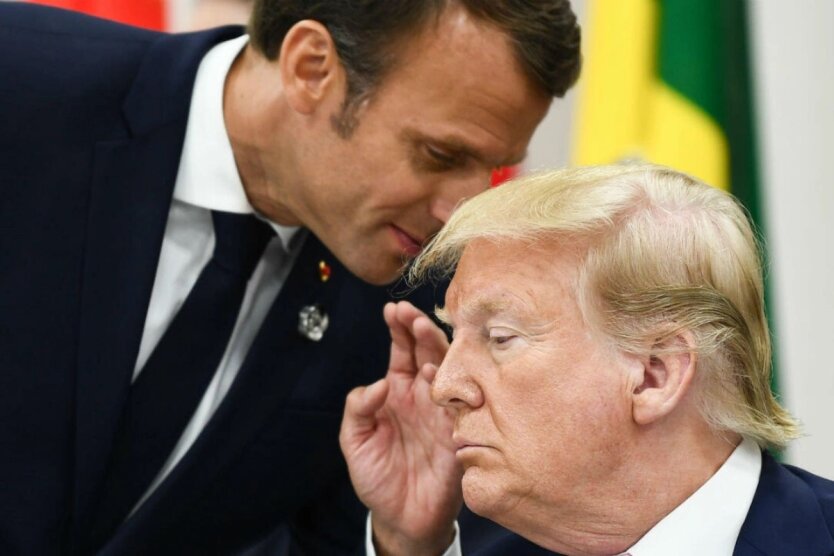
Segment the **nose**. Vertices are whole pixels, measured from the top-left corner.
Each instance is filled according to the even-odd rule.
[[[453,178],[439,185],[430,203],[430,214],[445,225],[460,202],[488,189],[490,182],[491,171],[486,170],[482,171],[474,171],[466,175]]]
[[[460,355],[466,349],[460,345],[456,346],[454,340],[432,382],[431,395],[434,402],[439,405],[455,410],[480,407],[483,403],[483,393],[480,387],[467,370]]]

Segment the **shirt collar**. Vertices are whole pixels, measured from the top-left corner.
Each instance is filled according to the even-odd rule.
[[[759,480],[761,468],[761,452],[755,441],[744,439],[714,475],[694,493],[646,533],[627,553],[633,556],[658,556],[672,554],[680,556],[711,554],[731,554],[753,499]]]
[[[246,196],[236,164],[225,124],[223,110],[223,96],[226,77],[233,62],[247,44],[249,36],[243,36],[217,44],[205,55],[198,69],[194,84],[182,154],[173,195],[179,201],[210,210],[216,210],[235,213],[256,213]],[[257,214],[274,229],[286,250],[290,250],[290,243],[299,228],[276,224]]]

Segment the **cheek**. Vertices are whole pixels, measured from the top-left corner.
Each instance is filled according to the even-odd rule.
[[[573,461],[572,465],[584,459],[593,461],[615,446],[625,433],[624,427],[628,418],[628,410],[617,384],[600,376],[599,380],[580,380],[579,373],[593,373],[593,370],[577,370],[577,374],[566,380],[547,380],[548,374],[539,374],[539,379],[499,386],[500,397],[494,400],[493,418],[514,458],[520,459],[534,473],[560,462]]]
[[[554,424],[548,432],[549,438],[540,438],[540,446],[546,446],[546,458],[553,478],[559,485],[555,492],[566,490],[566,485],[577,483],[595,483],[606,477],[615,469],[622,465],[622,454],[627,452],[621,446],[627,439],[627,413],[619,399],[603,391],[593,391],[565,401],[561,418],[553,417]],[[554,408],[554,412],[558,413],[560,409]]]

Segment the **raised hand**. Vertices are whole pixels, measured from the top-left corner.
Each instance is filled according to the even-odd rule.
[[[408,302],[386,304],[383,314],[392,338],[389,368],[385,377],[372,385],[355,389],[348,395],[340,436],[341,447],[346,458],[355,490],[364,504],[371,509],[377,554],[442,554],[453,538],[453,523],[462,503],[460,482],[462,471],[456,460],[452,440],[453,417],[447,410],[434,404],[430,395],[431,382],[448,348],[446,336],[427,316]]]

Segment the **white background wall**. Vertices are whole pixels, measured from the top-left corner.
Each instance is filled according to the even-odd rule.
[[[774,286],[774,310],[777,328],[779,366],[787,405],[803,423],[807,436],[792,445],[787,459],[820,474],[834,478],[834,368],[829,348],[834,348],[834,164],[834,34],[830,31],[834,20],[834,3],[830,0],[756,0],[751,7],[760,137],[760,156],[766,199],[766,214],[772,263],[771,275]]]
[[[751,4],[751,36],[754,64],[763,191],[772,262],[770,271],[774,298],[771,311],[775,326],[781,388],[786,405],[803,423],[806,436],[793,444],[785,456],[789,462],[834,479],[834,364],[827,348],[834,347],[834,32],[834,0],[754,0]],[[557,102],[534,137],[525,166],[530,169],[568,164],[576,89]],[[572,0],[581,21],[585,22],[587,0]]]

